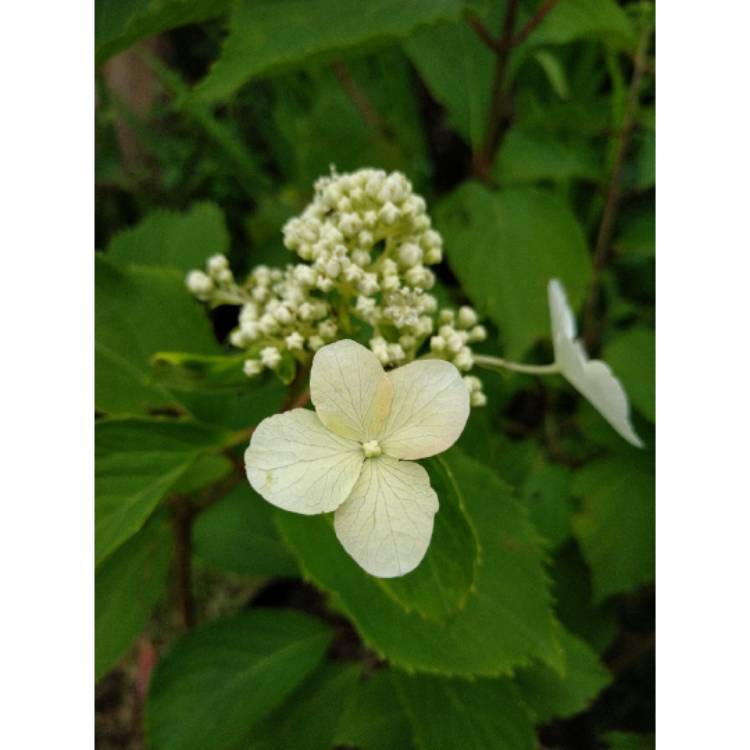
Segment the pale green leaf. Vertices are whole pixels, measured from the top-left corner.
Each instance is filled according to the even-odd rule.
[[[184,636],[159,663],[152,678],[146,712],[146,736],[151,750],[220,750],[233,747],[248,733],[254,723],[280,704],[319,664],[331,639],[330,630],[320,621],[291,610],[256,610],[230,619],[211,623]]]
[[[591,274],[591,264],[582,228],[569,208],[550,193],[535,188],[514,188],[494,192],[477,183],[471,182],[463,185],[440,204],[436,212],[436,226],[443,233],[449,263],[477,307],[497,324],[507,347],[506,353],[509,358],[518,358],[536,341],[549,335],[550,326],[546,290],[550,278],[560,278],[574,307],[581,302]]]

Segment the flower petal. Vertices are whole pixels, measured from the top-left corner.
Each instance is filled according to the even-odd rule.
[[[409,461],[398,461],[387,456],[365,461],[361,475],[349,498],[335,513],[334,524],[336,535],[346,550],[363,569],[372,575],[385,578],[400,576],[412,571],[422,560],[429,545],[438,504],[437,495],[431,487],[428,474],[420,465]]]
[[[464,428],[470,411],[468,390],[457,368],[447,361],[434,359],[416,361],[387,373],[394,390],[392,407],[378,439],[385,454],[402,459],[417,459],[431,456],[446,450],[457,440]]]
[[[627,441],[637,447],[643,447],[643,444],[630,423],[628,399],[623,387],[608,365],[600,360],[589,360],[580,342],[561,338],[556,347],[556,359],[564,376],[602,415],[617,432]]]
[[[321,422],[329,429],[342,436],[363,442],[368,441],[375,437],[391,407],[393,389],[378,359],[370,350],[351,340],[345,339],[323,347],[316,354],[313,360],[310,381],[311,398]]]
[[[295,409],[263,420],[255,430],[245,454],[246,473],[251,486],[270,503],[286,510],[308,515],[333,511],[348,497],[359,476],[364,458],[360,444],[330,432],[311,410]]]
[[[553,341],[556,351],[558,338],[574,339],[576,335],[576,325],[573,312],[568,302],[564,288],[559,280],[553,279],[548,282],[548,297],[550,312]]]

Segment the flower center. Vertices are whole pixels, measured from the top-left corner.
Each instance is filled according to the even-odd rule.
[[[371,440],[362,444],[363,451],[366,458],[372,458],[380,456],[382,452],[381,448],[377,440]]]

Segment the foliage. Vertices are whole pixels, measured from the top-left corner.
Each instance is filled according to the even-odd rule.
[[[156,661],[143,710],[143,743],[154,750],[288,747],[438,750],[442,748],[653,747],[648,643],[653,629],[651,602],[654,573],[654,166],[652,6],[636,0],[531,0],[352,1],[97,0],[96,455],[96,678],[124,675],[120,707],[131,704],[150,674],[132,647],[155,649]],[[431,544],[422,565],[402,578],[373,579],[345,555],[326,516],[306,517],[275,510],[249,487],[241,460],[252,429],[265,417],[305,401],[304,362],[289,360],[277,373],[248,378],[228,337],[237,324],[236,307],[202,305],[185,289],[185,273],[222,253],[239,275],[260,264],[282,268],[296,259],[282,244],[281,227],[311,201],[313,181],[332,165],[342,172],[368,166],[404,172],[424,198],[446,250],[433,291],[442,307],[474,306],[490,334],[474,350],[531,363],[551,361],[546,285],[552,276],[563,280],[591,354],[606,360],[624,384],[645,449],[631,448],[560,376],[481,372],[487,406],[475,408],[456,447],[423,463],[440,501]],[[143,76],[149,93],[121,83],[123,73]]]

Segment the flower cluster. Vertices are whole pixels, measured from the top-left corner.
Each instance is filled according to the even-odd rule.
[[[241,286],[236,283],[224,256],[209,257],[205,271],[191,271],[187,278],[188,287],[199,299],[213,304],[241,304],[238,327],[229,335],[231,344],[248,352],[244,371],[250,377],[267,368],[276,370],[286,351],[301,363],[309,364],[312,354],[329,342],[351,335],[361,329],[370,331],[368,346],[384,367],[400,366],[422,355],[449,360],[465,374],[474,366],[470,343],[484,340],[486,333],[471,308],[463,307],[457,312],[438,309],[437,299],[430,293],[436,278],[430,267],[442,261],[442,237],[432,227],[424,199],[415,193],[405,175],[374,169],[362,169],[350,174],[332,174],[316,181],[314,198],[301,214],[283,226],[283,244],[301,260],[281,270],[258,266]],[[474,407],[487,402],[477,377],[465,377]]]

